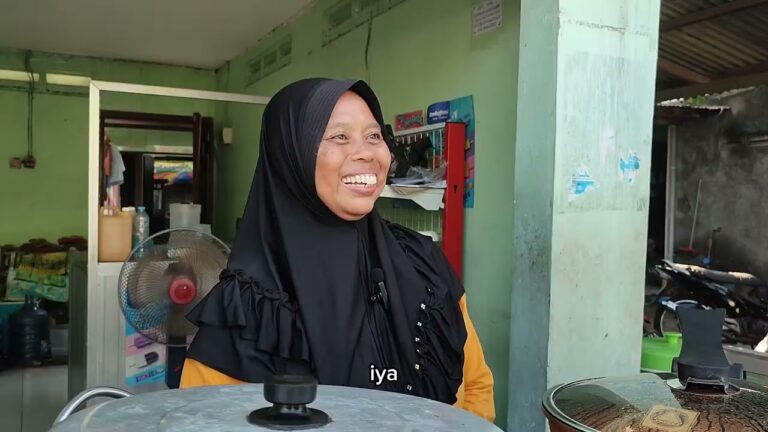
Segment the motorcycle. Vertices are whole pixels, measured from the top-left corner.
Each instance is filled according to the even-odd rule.
[[[655,294],[657,306],[653,322],[653,329],[660,335],[672,331],[680,332],[676,314],[677,308],[724,309],[726,313],[723,329],[723,340],[727,343],[747,344],[754,348],[768,332],[768,287],[758,278],[751,274],[743,273],[718,271],[696,266],[679,264],[664,260],[654,269],[662,281],[662,289]]]

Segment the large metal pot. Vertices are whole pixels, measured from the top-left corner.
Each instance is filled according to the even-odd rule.
[[[554,432],[589,431],[626,432],[768,432],[768,386],[744,381],[743,365],[729,363],[724,353],[721,338],[724,314],[722,310],[706,310],[682,309],[678,311],[683,332],[683,341],[681,355],[674,360],[673,368],[676,373],[646,374],[624,377],[585,380],[558,386],[548,391],[543,400],[543,407],[551,428]]]
[[[549,391],[544,400],[544,409],[554,432],[588,431],[679,432],[731,431],[746,432],[768,432],[768,396],[766,387],[740,380],[731,380],[729,390],[722,392],[706,388],[686,389],[675,374],[640,374],[636,376],[587,380],[559,386]]]
[[[85,393],[79,398],[74,399],[58,418],[51,432],[137,432],[167,431],[182,432],[210,431],[247,432],[274,430],[319,430],[331,432],[366,431],[449,431],[494,432],[501,431],[497,427],[470,413],[445,404],[417,397],[388,392],[336,386],[316,386],[317,400],[306,408],[303,403],[315,398],[313,392],[307,387],[297,389],[290,386],[274,386],[258,384],[203,387],[180,390],[169,390],[130,396],[120,390],[106,389]],[[70,415],[71,411],[84,400],[99,395],[105,395],[119,398]]]

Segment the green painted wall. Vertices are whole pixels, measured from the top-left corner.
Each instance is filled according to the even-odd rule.
[[[30,238],[46,238],[52,242],[64,235],[87,235],[86,201],[87,197],[88,113],[87,90],[41,85],[34,96],[34,152],[38,165],[34,170],[8,168],[8,158],[27,155],[27,95],[24,88],[9,82],[0,82],[0,182],[0,244],[24,242]],[[33,71],[87,75],[100,80],[206,89],[216,89],[215,72],[180,67],[39,53],[33,53],[30,63]],[[136,110],[174,114],[190,114],[195,111],[212,116],[214,108],[213,103],[168,98],[107,94],[103,100],[104,107],[109,109]],[[24,70],[24,52],[0,49],[0,69]],[[153,143],[159,139],[148,134],[135,141]],[[117,141],[124,141],[123,137],[135,137],[117,132]]]
[[[429,103],[473,94],[477,119],[476,184],[475,208],[466,211],[465,280],[471,312],[496,379],[496,394],[499,425],[506,420],[507,365],[509,345],[509,314],[512,244],[512,195],[515,140],[515,104],[517,92],[519,1],[504,0],[504,23],[502,28],[478,37],[471,35],[471,2],[464,0],[410,0],[375,18],[372,27],[369,58],[370,69],[366,71],[364,58],[367,27],[363,26],[324,47],[321,43],[323,10],[334,2],[321,0],[302,16],[220,70],[219,81],[222,89],[268,96],[293,80],[313,76],[368,79],[380,98],[388,121],[393,121],[394,114],[427,107]],[[234,144],[223,149],[219,156],[219,198],[217,232],[228,240],[234,233],[234,220],[242,214],[257,158],[261,109],[237,107],[229,105],[229,124],[234,128]],[[293,39],[292,64],[250,86],[246,86],[246,61],[290,31]]]

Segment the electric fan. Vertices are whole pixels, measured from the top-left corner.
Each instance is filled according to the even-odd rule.
[[[213,287],[218,281],[220,273],[226,265],[230,250],[222,241],[213,236],[197,230],[178,228],[156,233],[134,248],[121,269],[118,282],[118,296],[120,307],[127,321],[135,331],[150,340],[165,345],[167,350],[166,384],[170,389],[178,387],[187,345],[192,341],[197,329],[193,324],[186,320],[186,315]]]

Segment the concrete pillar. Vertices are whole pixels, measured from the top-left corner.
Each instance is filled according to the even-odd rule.
[[[651,143],[660,0],[521,0],[520,59],[514,197],[514,275],[512,291],[509,382],[508,431],[543,431],[545,422],[541,412],[541,398],[548,387],[577,379],[639,373],[640,359]]]

